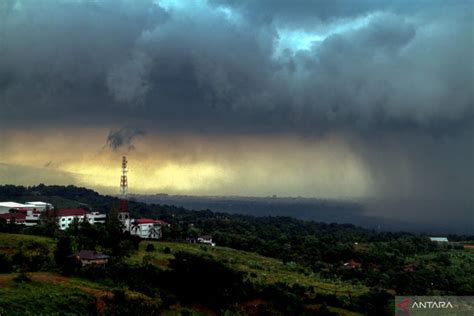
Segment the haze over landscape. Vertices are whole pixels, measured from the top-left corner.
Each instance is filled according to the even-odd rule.
[[[474,62],[473,6],[470,1],[353,1],[349,7],[345,1],[215,0],[178,1],[126,0],[67,1],[2,0],[0,6],[0,184],[31,185],[41,183],[85,186],[106,194],[118,194],[121,156],[126,154],[130,163],[129,188],[135,194],[167,193],[179,195],[312,197],[362,202],[364,215],[414,222],[461,231],[474,230],[474,147],[473,84]]]

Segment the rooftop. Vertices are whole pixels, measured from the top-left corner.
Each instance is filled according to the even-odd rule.
[[[81,251],[72,255],[72,257],[79,257],[80,259],[91,260],[105,259],[109,258],[109,256],[102,253],[99,253],[93,250],[81,250]]]
[[[158,223],[158,220],[146,218],[139,218],[141,219],[137,219],[136,218],[135,223],[139,225],[144,224],[149,224]]]
[[[33,201],[31,202],[26,202],[26,204],[36,205],[40,205],[44,206],[51,205],[50,203],[39,201]]]
[[[0,214],[0,218],[2,218],[6,220],[10,220],[13,218],[16,220],[14,221],[20,222],[24,221],[26,218],[26,214],[22,213],[8,213],[4,214]]]
[[[442,242],[448,242],[448,241],[447,237],[429,237],[431,241]]]
[[[73,209],[72,208],[70,209],[59,209],[54,211],[50,211],[49,214],[55,216],[59,217],[68,216],[83,216],[88,213],[87,212],[86,210],[77,208]]]
[[[15,202],[9,201],[7,202],[0,202],[0,207],[20,208],[30,208],[34,206],[34,205],[23,204]]]
[[[199,236],[198,239],[208,240],[212,240],[212,236],[208,235],[203,235],[205,236]]]

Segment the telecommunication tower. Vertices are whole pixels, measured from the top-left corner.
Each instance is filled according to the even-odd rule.
[[[128,204],[127,195],[128,191],[127,166],[127,160],[124,155],[122,158],[122,172],[120,184],[120,191],[121,195],[120,200],[120,209],[118,215],[119,220],[122,222],[124,230],[129,232],[130,228],[130,216],[128,210]]]
[[[128,186],[127,171],[128,173],[127,166],[127,162],[126,156],[122,156],[122,172],[120,184],[120,191],[121,195],[120,206],[120,210],[123,212],[127,212],[128,210],[127,196],[128,190]]]

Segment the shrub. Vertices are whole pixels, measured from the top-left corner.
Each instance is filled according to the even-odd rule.
[[[12,271],[12,261],[5,255],[1,253],[0,254],[0,273],[8,273]]]
[[[155,248],[153,244],[149,243],[150,244],[147,244],[146,248],[146,252],[151,252],[155,251]]]
[[[183,303],[198,303],[212,308],[221,309],[229,308],[235,304],[247,298],[248,294],[251,289],[250,285],[244,281],[244,273],[236,271],[211,258],[183,252],[177,252],[174,259],[170,260],[169,266],[170,270],[166,276],[167,287],[181,299]]]
[[[113,299],[107,299],[109,303],[107,307],[106,314],[115,315],[130,315],[135,314],[152,315],[156,315],[160,312],[160,308],[162,304],[162,299],[158,296],[152,298],[141,293],[132,291],[124,290],[118,290],[114,291]]]

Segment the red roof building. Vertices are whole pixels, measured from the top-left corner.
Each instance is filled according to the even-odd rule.
[[[361,265],[361,263],[355,261],[355,260],[352,259],[347,262],[343,265],[347,268],[352,269],[359,268]]]
[[[58,223],[60,229],[63,230],[67,229],[71,223],[73,223],[75,219],[82,221],[86,217],[87,211],[80,209],[76,208],[78,209],[60,209],[54,211],[53,216],[56,216]]]
[[[70,256],[68,256],[76,259],[76,261],[81,262],[82,266],[95,265],[103,265],[107,264],[110,257],[107,255],[100,253],[97,252],[93,250],[81,250],[81,251],[77,253]]]
[[[75,208],[67,208],[63,209],[58,209],[50,210],[46,213],[50,216],[58,217],[73,216],[83,216],[87,214],[87,211],[83,209]]]
[[[141,218],[139,219],[135,219],[135,224],[141,225],[142,224],[154,224],[156,223],[162,225],[169,225],[168,223],[162,220],[153,219],[145,218]]]
[[[162,235],[161,226],[169,224],[161,220],[152,219],[146,218],[141,218],[133,220],[131,229],[130,230],[130,234],[138,236],[145,239],[160,239]]]
[[[70,216],[83,216],[87,214],[87,211],[83,209],[79,209],[79,208],[74,209],[70,208],[72,209],[59,209],[56,211],[56,215],[57,217]]]
[[[154,219],[145,218],[135,219],[135,224],[139,225],[146,224],[153,224],[158,222],[158,221]]]
[[[5,214],[0,214],[0,218],[1,218],[5,219],[8,224],[12,219],[17,223],[24,223],[26,220],[26,214],[18,213],[7,213]]]

